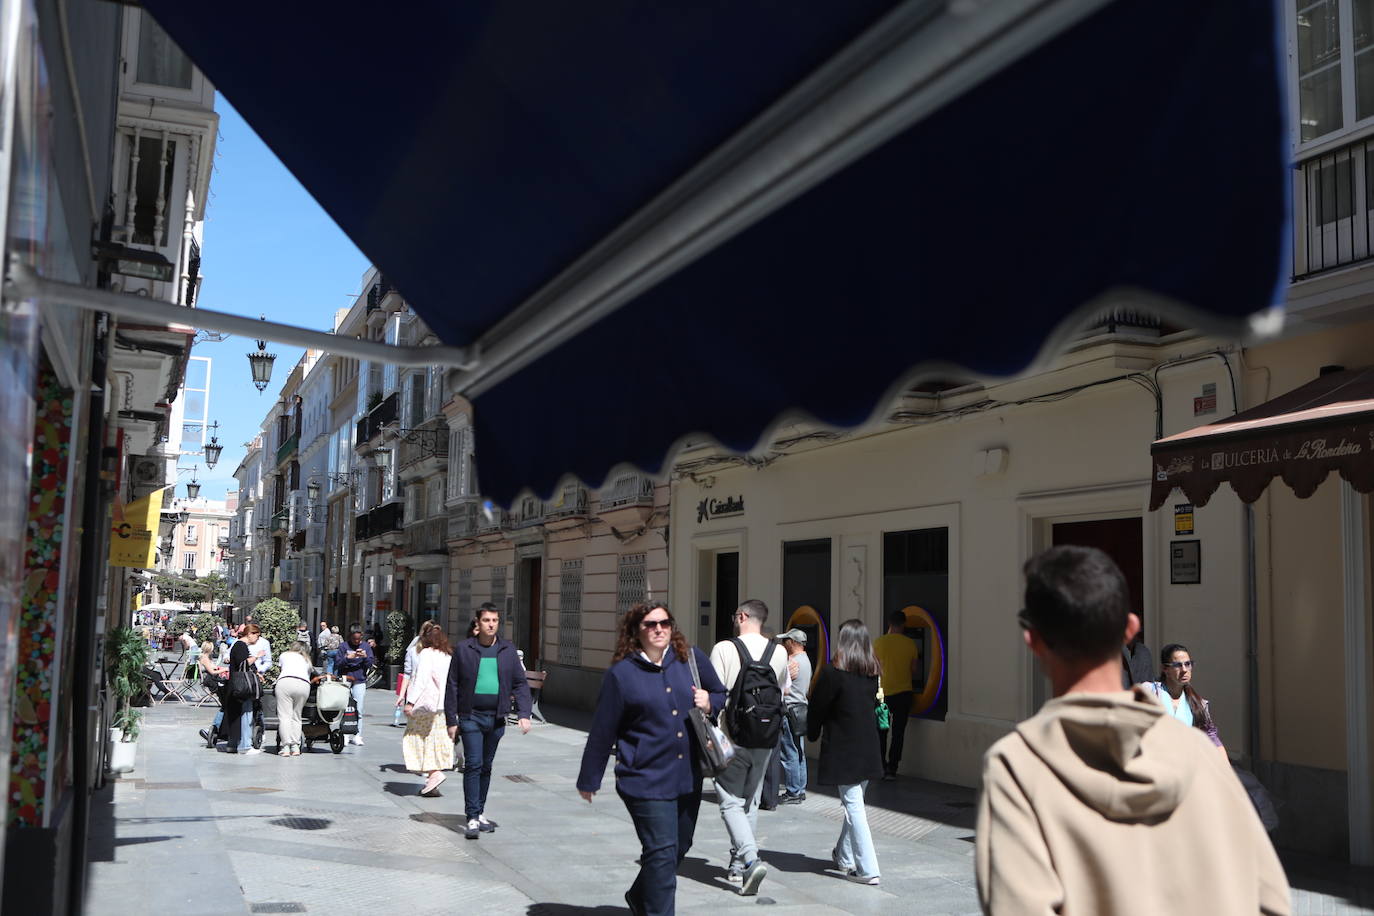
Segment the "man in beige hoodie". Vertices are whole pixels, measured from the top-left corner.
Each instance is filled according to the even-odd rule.
[[[1139,619],[1128,611],[1126,582],[1113,561],[1097,549],[1061,545],[1034,556],[1026,563],[1025,609],[1019,616],[1025,642],[1051,681],[1054,696],[1040,712],[994,744],[985,757],[975,845],[977,887],[983,910],[990,914],[1124,914],[1201,913],[1213,916],[1290,913],[1290,896],[1285,874],[1244,788],[1201,733],[1173,719],[1148,694],[1120,690],[1121,646],[1139,631]]]

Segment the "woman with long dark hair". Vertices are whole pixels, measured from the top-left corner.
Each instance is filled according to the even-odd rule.
[[[1173,643],[1165,646],[1160,653],[1161,673],[1159,681],[1147,682],[1142,685],[1152,692],[1170,715],[1187,725],[1199,728],[1226,758],[1226,753],[1210,710],[1210,703],[1200,695],[1193,686],[1194,662],[1187,647],[1181,644]]]
[[[867,820],[864,797],[868,781],[883,776],[883,762],[875,710],[880,670],[867,626],[856,618],[841,623],[832,646],[832,664],[822,668],[811,691],[807,734],[811,741],[820,740],[818,784],[836,786],[845,814],[837,846],[832,851],[832,860],[847,879],[866,885],[880,885],[879,864]]]
[[[238,700],[227,689],[222,695],[224,722],[227,726],[228,752],[248,755],[261,754],[261,750],[253,747],[253,724],[254,704],[252,700]],[[257,624],[248,623],[243,629],[241,637],[234,642],[230,650],[228,664],[230,672],[243,671],[254,677],[260,676],[251,660],[252,648],[258,642],[261,631]]]
[[[701,798],[701,751],[688,718],[694,706],[714,716],[723,708],[726,692],[706,655],[688,644],[665,604],[637,604],[623,617],[614,658],[604,677],[594,719],[586,744],[576,787],[589,804],[600,787],[612,745],[617,745],[616,789],[631,816],[642,847],[639,875],[624,896],[633,916],[674,914],[677,869],[692,844]],[[702,687],[695,687],[689,659],[694,659]]]

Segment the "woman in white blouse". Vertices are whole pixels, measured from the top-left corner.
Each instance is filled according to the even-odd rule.
[[[310,691],[310,685],[315,672],[310,663],[309,648],[304,642],[296,642],[279,656],[280,673],[275,685],[275,691],[279,721],[278,733],[278,756],[300,756],[303,741],[302,728],[302,712]]]
[[[422,633],[413,675],[406,680],[404,709],[409,721],[403,739],[403,754],[408,771],[427,774],[426,784],[419,794],[427,797],[438,796],[438,786],[447,778],[444,771],[452,767],[453,744],[447,733],[444,711],[444,698],[451,658],[451,647],[441,627],[435,626]]]

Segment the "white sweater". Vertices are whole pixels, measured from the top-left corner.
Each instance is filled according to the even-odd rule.
[[[280,678],[295,677],[309,681],[311,673],[311,667],[309,659],[299,653],[288,651],[283,653],[277,658],[280,665]]]
[[[439,714],[444,708],[444,695],[447,684],[451,655],[432,648],[423,648],[418,654],[414,674],[405,681],[405,702],[413,705],[418,710],[429,710]]]

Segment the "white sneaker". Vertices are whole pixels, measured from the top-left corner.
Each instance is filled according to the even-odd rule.
[[[258,755],[264,753],[260,748],[249,748],[249,749],[238,752],[242,755]]]
[[[353,742],[355,746],[363,746],[365,743],[362,735],[361,734],[354,736],[354,742]]]

